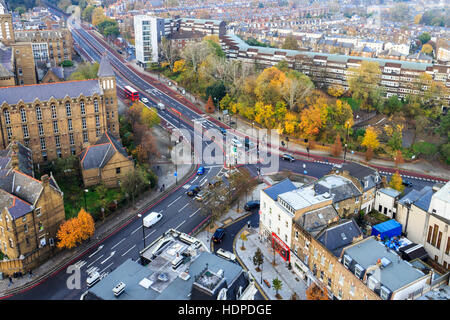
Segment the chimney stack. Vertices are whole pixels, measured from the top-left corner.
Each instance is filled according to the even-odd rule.
[[[42,183],[43,187],[45,187],[49,185],[49,181],[50,179],[48,174],[44,174],[41,178]]]

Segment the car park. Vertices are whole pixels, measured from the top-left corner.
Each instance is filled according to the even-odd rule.
[[[254,209],[259,209],[260,205],[260,201],[254,200],[255,201],[250,201],[245,204],[244,208],[246,211],[250,211]]]
[[[295,159],[292,155],[286,153],[282,155],[282,159],[288,161],[292,162],[296,160]]]
[[[225,235],[225,229],[221,228],[217,228],[212,237],[213,242],[220,243],[221,243]]]
[[[193,186],[190,186],[187,192],[188,197],[189,196],[193,196],[197,195],[200,191],[200,186],[196,185],[191,185]]]

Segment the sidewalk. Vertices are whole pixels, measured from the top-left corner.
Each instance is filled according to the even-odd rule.
[[[64,267],[68,264],[75,262],[78,256],[109,236],[117,230],[130,222],[136,217],[138,212],[144,210],[151,205],[169,194],[174,189],[178,187],[175,183],[174,168],[174,164],[167,164],[160,167],[160,172],[155,172],[159,177],[159,185],[165,184],[165,191],[160,192],[158,188],[141,196],[135,203],[135,209],[130,206],[123,208],[120,212],[116,212],[106,217],[105,222],[97,221],[94,234],[90,241],[84,242],[73,250],[60,250],[55,248],[55,255],[32,271],[33,273],[32,278],[27,274],[20,278],[13,278],[13,283],[10,287],[8,277],[0,281],[0,297],[6,296],[17,293],[22,290],[38,283],[46,277]],[[195,166],[187,165],[179,165],[178,170],[179,184],[193,174]]]
[[[293,271],[288,269],[287,264],[277,252],[275,256],[276,267],[272,265],[274,257],[270,244],[261,242],[258,231],[253,228],[248,229],[245,226],[236,236],[234,246],[235,253],[239,259],[246,267],[255,279],[266,295],[271,300],[278,300],[276,296],[276,292],[273,288],[272,281],[277,277],[282,283],[282,287],[279,293],[283,300],[290,300],[295,291],[298,300],[306,300],[306,283],[297,275]],[[261,282],[261,272],[256,272],[256,267],[253,263],[253,256],[258,248],[262,251],[264,258],[264,262],[261,267],[262,271],[262,276],[263,282]],[[242,241],[240,237],[243,232],[247,233],[247,240],[244,244],[245,250],[242,250]],[[271,287],[269,288],[263,280],[267,280]]]

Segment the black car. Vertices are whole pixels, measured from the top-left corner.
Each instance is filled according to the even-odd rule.
[[[296,160],[295,159],[292,155],[285,153],[287,154],[283,154],[282,157],[282,159],[285,160],[292,162]]]
[[[196,185],[193,185],[188,189],[187,194],[189,196],[194,196],[198,194],[201,189],[200,190],[200,186]]]
[[[227,132],[228,131],[224,128],[220,128],[220,130],[223,136],[226,136]]]
[[[412,187],[413,185],[411,182],[407,181],[403,181],[402,184],[407,187]]]
[[[260,205],[260,201],[254,200],[256,201],[250,201],[245,204],[244,208],[246,211],[250,211],[254,209],[259,209]]]
[[[225,229],[221,228],[217,228],[215,232],[212,237],[213,242],[220,243],[222,243],[221,242],[225,235]]]

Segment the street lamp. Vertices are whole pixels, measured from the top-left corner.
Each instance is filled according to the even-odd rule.
[[[350,124],[348,120],[346,123],[346,141],[345,145],[344,158],[344,164],[346,160],[347,146],[348,140],[349,128],[349,124]]]
[[[262,286],[263,280],[263,267],[264,261],[264,257],[262,254],[261,272],[261,279],[260,281]]]
[[[142,218],[142,228],[143,236],[144,250],[145,248],[145,232],[143,220]],[[140,218],[143,216],[140,214],[138,214],[138,217]]]
[[[85,209],[87,211],[86,197],[86,193],[90,192],[89,191],[88,189],[84,189],[83,192],[84,199]]]

